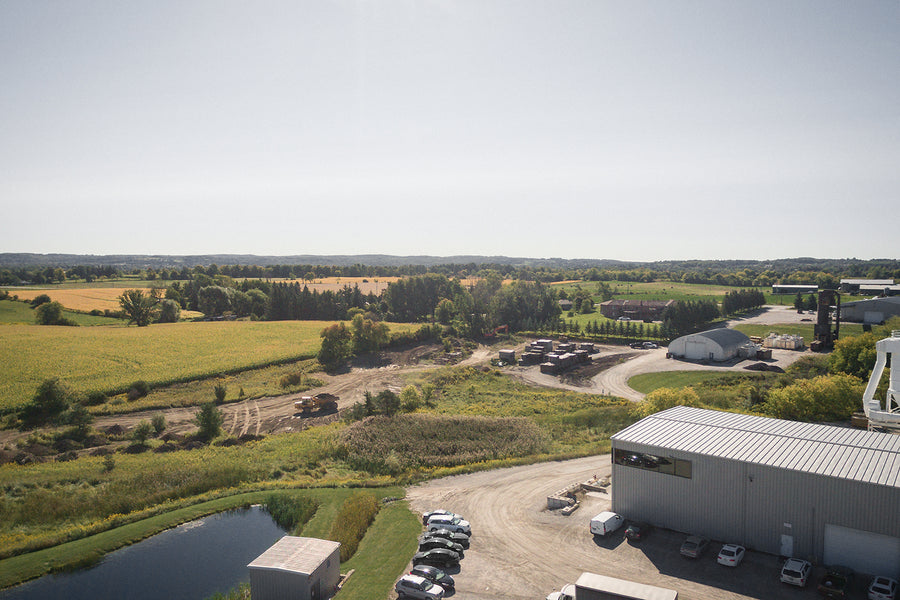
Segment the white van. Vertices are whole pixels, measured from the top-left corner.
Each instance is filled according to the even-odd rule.
[[[614,512],[604,511],[591,519],[590,524],[590,530],[593,535],[603,536],[620,528],[624,522],[624,518],[620,515]]]

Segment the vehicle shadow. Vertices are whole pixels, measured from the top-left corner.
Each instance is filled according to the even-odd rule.
[[[717,555],[724,543],[712,540],[703,554],[697,558],[688,558],[681,555],[679,551],[686,534],[658,528],[648,538],[630,545],[642,552],[661,574],[690,581],[740,595],[761,600],[774,600],[818,597],[815,590],[815,583],[825,570],[821,568],[815,568],[809,585],[804,589],[781,583],[779,575],[783,562],[782,558],[749,550],[742,564],[736,567],[723,566],[717,563]]]

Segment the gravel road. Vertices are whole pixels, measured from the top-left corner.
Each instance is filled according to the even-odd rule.
[[[778,578],[781,562],[777,557],[751,552],[737,570],[721,566],[714,561],[720,545],[713,543],[704,557],[694,560],[682,558],[677,551],[685,536],[674,531],[658,530],[639,544],[626,543],[621,529],[605,538],[594,538],[589,532],[589,518],[611,506],[610,495],[593,492],[586,495],[579,510],[567,517],[546,508],[546,497],[571,484],[611,474],[610,455],[600,455],[573,460],[558,461],[443,478],[409,488],[407,496],[413,511],[420,513],[442,507],[461,514],[471,523],[474,536],[458,570],[450,570],[457,582],[453,600],[512,600],[545,598],[548,593],[576,580],[582,572],[587,571],[677,590],[682,600],[735,600],[751,598],[769,600],[815,598],[814,589],[801,590],[779,583]]]

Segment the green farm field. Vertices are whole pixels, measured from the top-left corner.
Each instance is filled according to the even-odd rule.
[[[11,325],[0,327],[0,411],[16,410],[27,403],[43,380],[58,376],[79,391],[122,392],[136,380],[144,380],[152,385],[185,381],[288,361],[314,357],[320,346],[320,331],[332,322],[314,321],[292,321],[270,322],[237,321],[233,322],[199,322],[153,325],[149,327],[74,327]],[[403,324],[390,324],[391,331],[402,331],[414,326]]]

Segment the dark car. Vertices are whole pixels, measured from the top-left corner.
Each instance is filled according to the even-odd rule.
[[[818,583],[817,590],[820,595],[830,598],[846,598],[854,576],[853,570],[847,567],[839,566],[833,566],[828,568],[826,573]]]
[[[461,545],[464,549],[468,549],[470,545],[470,537],[466,534],[455,532],[445,529],[439,529],[427,532],[420,537],[420,541],[425,538],[436,537],[447,539],[457,544]]]
[[[425,564],[445,568],[455,566],[459,564],[460,558],[459,554],[451,550],[439,548],[425,551],[417,552],[413,557],[412,561],[413,565]]]
[[[436,567],[424,564],[414,566],[411,570],[410,574],[422,577],[447,590],[455,589],[455,583],[452,577],[440,569]]]
[[[457,553],[461,559],[464,557],[464,550],[462,546],[444,538],[438,537],[424,537],[424,535],[419,544],[419,552],[423,551],[441,548],[451,550]]]
[[[629,524],[625,531],[625,537],[630,540],[635,541],[643,540],[653,530],[653,526],[642,522],[634,522]]]

